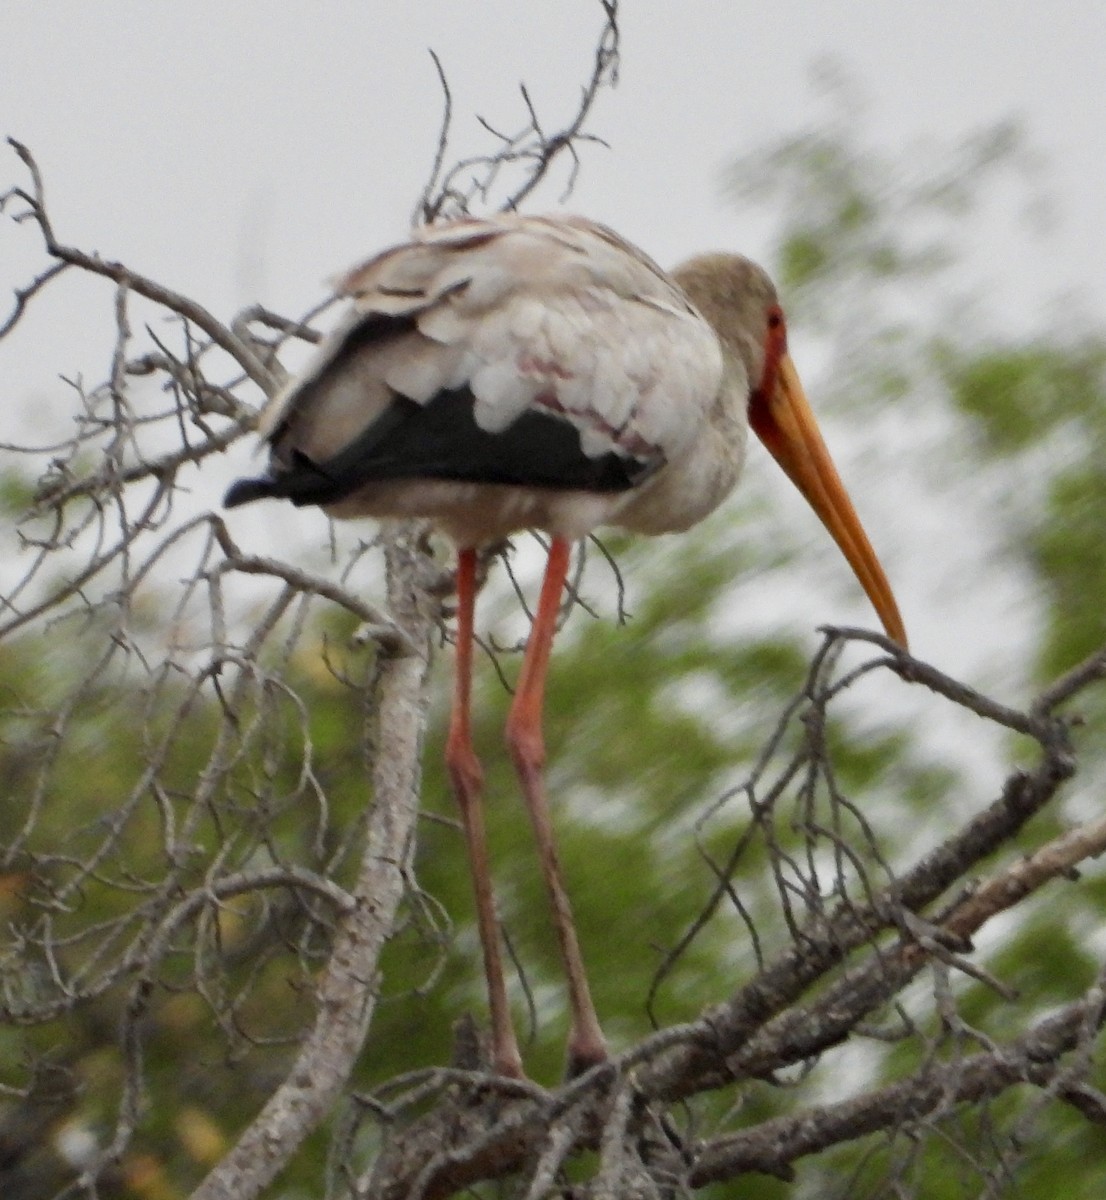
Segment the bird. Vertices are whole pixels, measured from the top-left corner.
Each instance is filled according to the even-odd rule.
[[[470,737],[474,620],[480,550],[524,529],[543,532],[548,538],[548,559],[504,733],[531,821],[566,979],[570,1024],[566,1054],[570,1076],[607,1059],[607,1047],[591,995],[556,845],[544,783],[543,702],[555,630],[573,544],[606,525],[645,535],[677,534],[695,526],[723,502],[742,474],[750,428],[789,477],[839,545],[891,639],[906,648],[906,633],[892,590],[829,455],[789,354],[786,319],[774,285],[764,269],[737,253],[703,253],[668,272],[607,226],[574,214],[462,216],[415,228],[408,240],[367,259],[334,282],[348,309],[302,370],[267,403],[257,425],[270,456],[266,474],[234,483],[223,501],[228,508],[270,497],[321,508],[333,518],[427,518],[456,548],[456,634],[452,708],[444,753],[470,863],[491,1022],[491,1068],[502,1076],[525,1078],[509,1007],[485,828],[482,769]]]

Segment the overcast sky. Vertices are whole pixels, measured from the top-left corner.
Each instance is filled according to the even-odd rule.
[[[600,22],[595,0],[394,0],[320,0],[276,5],[248,0],[143,3],[112,0],[7,0],[0,54],[0,127],[34,147],[48,178],[59,232],[199,297],[218,312],[257,298],[293,310],[314,296],[323,277],[402,234],[429,162],[442,105],[427,48],[439,53],[453,88],[458,133],[476,145],[475,111],[506,127],[523,117],[516,84],[525,78],[550,125],[574,103]],[[602,99],[593,126],[613,147],[590,154],[573,205],[616,225],[666,263],[698,249],[726,246],[756,251],[760,235],[722,195],[721,169],[736,153],[801,127],[817,114],[809,67],[828,55],[854,75],[869,99],[872,139],[894,148],[921,136],[945,140],[1011,114],[1023,120],[1032,144],[1048,158],[1048,185],[1062,220],[1054,241],[1056,273],[1049,285],[1074,287],[1106,301],[1106,229],[1102,217],[1106,161],[1106,6],[1095,0],[1047,5],[1034,0],[848,0],[777,0],[773,3],[624,0],[622,84]],[[7,228],[0,243],[0,275],[23,257]],[[0,179],[20,178],[17,164],[9,157]]]
[[[433,156],[442,100],[427,50],[436,49],[451,81],[459,152],[483,146],[473,112],[507,128],[523,122],[517,83],[526,80],[546,124],[553,127],[574,107],[602,21],[596,0],[326,0],[276,4],[251,1],[6,0],[0,46],[0,129],[31,145],[45,173],[59,237],[117,259],[198,299],[223,318],[255,299],[296,314],[318,298],[324,278],[402,235]],[[940,144],[1005,117],[1019,118],[1042,161],[1039,185],[1052,201],[1058,222],[1046,242],[1026,250],[1009,235],[989,264],[1003,305],[1034,311],[1058,294],[1075,293],[1096,321],[1106,309],[1106,231],[1102,199],[1106,177],[1106,6],[1099,0],[1045,4],[1031,0],[776,0],[772,3],[624,0],[621,84],[601,99],[591,128],[611,144],[588,153],[572,206],[617,227],[664,263],[710,247],[763,253],[766,228],[727,199],[720,180],[733,157],[815,121],[824,111],[810,80],[812,65],[829,57],[850,73],[868,99],[867,137],[893,151],[925,138]],[[1,440],[41,418],[58,392],[58,372],[103,376],[109,349],[110,294],[74,279],[37,303],[25,328],[0,350]],[[33,231],[0,222],[0,284],[6,292],[42,266]],[[26,179],[7,147],[0,155],[0,186]]]

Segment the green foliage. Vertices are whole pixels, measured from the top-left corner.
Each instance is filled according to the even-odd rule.
[[[963,222],[979,207],[993,181],[1013,172],[1024,178],[1032,168],[1021,131],[1013,121],[1004,121],[970,134],[951,146],[913,146],[905,153],[889,155],[861,142],[866,108],[846,77],[831,68],[820,72],[825,113],[805,129],[743,156],[728,170],[727,181],[737,201],[769,209],[776,224],[772,269],[790,313],[839,336],[842,317],[851,307],[840,289],[880,288],[895,296],[906,286],[932,289],[939,274],[957,263]]]
[[[611,539],[629,590],[630,621],[614,623],[611,581],[593,566],[582,590],[605,614],[596,621],[577,611],[558,642],[548,696],[549,779],[562,854],[599,1009],[612,1042],[625,1045],[658,1022],[689,1019],[751,978],[759,959],[788,945],[787,886],[774,876],[764,840],[743,845],[753,814],[742,788],[787,703],[805,687],[811,643],[742,622],[735,578],[757,572],[762,590],[793,578],[791,549],[758,541],[741,500],[688,537],[647,546]],[[166,822],[191,820],[196,857],[181,867],[181,887],[199,882],[220,854],[240,868],[278,860],[304,863],[348,883],[366,805],[362,697],[372,666],[343,623],[312,629],[282,666],[283,688],[254,694],[235,719],[265,718],[226,783],[199,811],[192,804],[217,740],[225,697],[178,674],[120,669],[86,685],[80,648],[97,644],[93,627],[61,646],[28,636],[0,651],[5,707],[0,767],[12,800],[0,809],[2,842],[12,845],[33,810],[33,834],[0,873],[0,915],[23,938],[49,919],[67,947],[55,962],[10,950],[0,969],[10,995],[34,991],[51,971],[82,979],[112,947],[85,932],[124,918],[144,884],[165,870]],[[1013,549],[1046,598],[1035,655],[1044,680],[1106,641],[1104,344],[1048,333],[982,345],[970,343],[936,296],[937,333],[893,313],[850,332],[851,385],[899,414],[933,401],[971,435],[956,469],[1009,471]],[[311,1013],[311,980],[326,952],[326,929],[293,903],[247,900],[208,914],[204,988],[191,984],[201,940],[190,926],[152,988],[145,1048],[149,1092],[130,1170],[153,1173],[130,1191],[159,1197],[184,1194],[266,1097]],[[847,112],[743,160],[734,173],[742,199],[772,206],[779,219],[774,268],[795,321],[839,335],[842,298],[865,293],[868,311],[912,288],[924,293],[959,254],[951,223],[964,220],[991,178],[1023,152],[1008,123],[968,138],[925,171],[858,144]],[[452,1022],[484,1006],[467,868],[441,761],[441,713],[427,735],[424,818],[403,924],[384,955],[380,1007],[355,1082],[362,1087],[449,1058]],[[917,841],[982,797],[906,722],[842,707],[825,732],[837,787],[852,806],[846,839],[873,880],[921,851]],[[503,914],[521,968],[513,999],[524,1022],[530,995],[537,1022],[526,1063],[538,1080],[558,1079],[565,1020],[562,984],[528,826],[500,739],[508,698],[490,663],[481,662],[475,703],[477,748],[487,768],[490,837]],[[70,1069],[69,1092],[39,1102],[44,1130],[55,1130],[75,1111],[103,1132],[114,1123],[122,1072],[116,1027],[135,980],[126,975],[94,999],[38,1027],[0,1029],[1,1084],[24,1084],[35,1063]],[[1087,982],[1095,967],[1085,941],[1106,898],[1106,882],[1090,880],[1060,922],[1047,903],[1034,908],[987,965],[1043,1011]],[[927,1198],[976,1194],[979,1179],[939,1137],[903,1146],[845,1148],[804,1171],[805,1194],[837,1195],[851,1178],[861,1196],[900,1166]],[[1036,1129],[1053,1152],[1019,1174],[1020,1197],[1099,1195],[1106,1159],[1084,1123],[1052,1107]],[[783,793],[772,832],[778,858],[802,854],[824,794],[798,779]],[[104,837],[104,822],[132,795],[111,870],[83,878],[59,910],[29,884],[32,869],[56,892]],[[864,1066],[822,1085],[830,1099],[918,1068],[917,1043],[876,1048]],[[958,982],[959,1014],[964,1023],[1001,1038],[1008,1007],[982,984]],[[786,1113],[810,1099],[800,1091],[758,1082],[741,1092],[743,1123]],[[957,1138],[970,1143],[1013,1118],[1014,1100],[965,1116]],[[287,1186],[316,1191],[325,1137],[305,1149]],[[718,887],[718,866],[733,860],[732,893],[698,926]],[[778,1180],[743,1181],[743,1196],[792,1195]],[[27,485],[6,474],[0,502],[22,506]],[[734,1101],[730,1094],[695,1111],[706,1124]],[[143,767],[158,756],[160,793],[143,783]],[[73,699],[63,744],[56,739],[58,711]],[[783,748],[794,752],[808,731],[787,728]],[[153,602],[147,631],[168,643]],[[314,781],[304,783],[304,747],[311,746]],[[837,904],[831,863],[822,902]]]
[[[972,135],[950,150],[889,156],[861,143],[862,112],[838,81],[830,88],[833,108],[827,121],[739,161],[730,179],[739,198],[770,205],[777,216],[776,271],[790,312],[826,331],[847,330],[847,353],[837,360],[836,392],[864,396],[913,420],[919,404],[941,405],[954,441],[925,448],[942,462],[944,479],[985,475],[994,492],[992,519],[1002,530],[1010,561],[1027,574],[1044,605],[1032,655],[1036,680],[1047,683],[1106,644],[1105,478],[1101,466],[1106,454],[1106,339],[1099,331],[1079,332],[1079,317],[1017,337],[972,334],[989,323],[986,299],[972,300],[979,322],[963,321],[963,301],[942,283],[963,270],[974,214],[982,211],[990,184],[1012,173],[1024,185],[1030,160],[1016,127],[1006,122]],[[1032,1138],[1032,1150],[995,1174],[998,1192],[1026,1198],[1099,1195],[1106,1157],[1090,1124],[1062,1105],[1040,1105],[1033,1121],[1026,1114],[1025,1090],[965,1114],[952,1138],[905,1139],[881,1152],[858,1146],[831,1155],[804,1174],[805,1194],[878,1195],[899,1173],[927,1198],[979,1194],[986,1149],[1021,1120],[1019,1138]],[[1048,896],[1019,910],[1018,928],[986,962],[988,970],[1020,991],[1017,1009],[991,989],[959,978],[957,1012],[965,1025],[964,1054],[977,1049],[971,1029],[1002,1038],[1091,984],[1096,971],[1104,885],[1100,876],[1066,891],[1054,883]],[[879,802],[870,790],[887,760],[898,764],[926,754],[927,741],[904,729],[882,746],[846,730],[834,749],[834,764],[845,777],[850,756],[862,760],[848,790],[871,813]],[[937,804],[964,804],[969,785],[944,763],[934,758],[895,780],[896,804],[908,798],[919,814]],[[1106,705],[1093,693],[1079,700],[1089,728],[1079,739],[1083,756],[1098,758]],[[918,1068],[916,1047],[909,1040],[885,1052],[879,1076],[890,1082]],[[1060,813],[1039,817],[1025,838],[1027,851],[1064,828]],[[983,561],[971,586],[986,593],[989,565]],[[981,1151],[976,1165],[956,1144]],[[912,838],[906,823],[900,838],[906,848]],[[1011,761],[1017,761],[1022,747],[1011,743]]]
[[[34,484],[21,473],[10,469],[0,472],[0,512],[9,517],[15,519],[25,513],[32,502],[34,494]]]
[[[943,348],[936,353],[955,405],[972,419],[987,455],[1004,463],[1012,496],[1037,498],[1027,512],[1024,502],[1018,506],[1017,546],[1047,595],[1050,615],[1040,643],[1036,672],[1042,681],[1051,678],[1086,656],[1106,640],[1106,615],[1096,598],[1106,593],[1106,562],[1102,553],[1106,490],[1101,464],[1106,453],[1106,344],[1098,337],[1088,337],[1073,343],[1061,335],[1027,344],[988,346],[981,350]]]

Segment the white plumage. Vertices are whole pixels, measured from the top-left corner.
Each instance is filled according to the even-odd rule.
[[[771,281],[759,267],[736,254],[705,254],[668,273],[611,230],[578,217],[506,215],[466,218],[414,231],[411,241],[369,259],[337,281],[337,292],[353,301],[350,310],[303,371],[266,407],[259,426],[272,451],[268,476],[238,482],[226,496],[228,506],[272,496],[321,506],[334,516],[429,517],[458,545],[457,668],[446,758],[470,856],[491,1010],[494,1066],[505,1074],[522,1075],[521,1061],[510,1018],[482,816],[482,773],[471,744],[470,700],[477,548],[526,527],[552,534],[545,579],[507,725],[507,739],[531,816],[567,979],[572,1018],[568,1049],[570,1070],[581,1069],[605,1056],[555,848],[541,770],[544,760],[541,723],[545,678],[572,541],[607,523],[650,534],[684,531],[713,511],[738,481],[751,426],[818,514],[848,559],[893,639],[906,643],[894,597],[826,450],[788,354],[785,322]]]
[[[337,281],[336,290],[354,301],[351,310],[300,375],[271,402],[261,417],[260,432],[272,442],[278,470],[294,451],[321,466],[348,446],[400,396],[424,406],[441,393],[467,388],[473,396],[472,417],[480,431],[501,434],[528,412],[562,421],[577,432],[581,455],[594,461],[613,454],[643,475],[682,460],[694,449],[722,383],[723,357],[718,337],[668,274],[610,230],[580,219],[503,215],[417,229],[411,242],[370,259]],[[619,523],[633,529],[640,498],[634,489],[606,492],[606,503],[582,502],[577,490],[543,483],[534,495],[507,494],[499,483],[492,494],[473,492],[475,480],[457,479],[457,487],[427,487],[420,481],[370,480],[326,506],[337,516],[431,516],[461,545],[488,542],[527,526],[578,539],[598,523]],[[732,446],[728,460],[702,464],[682,504],[666,493],[658,513],[642,506],[644,532],[684,529],[703,517],[737,480],[741,446]],[[357,333],[375,318],[395,323],[379,337],[357,346]]]

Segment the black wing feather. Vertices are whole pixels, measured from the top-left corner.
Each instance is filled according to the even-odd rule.
[[[321,464],[294,450],[289,465],[273,464],[269,477],[238,481],[228,492],[224,502],[228,508],[264,497],[283,497],[298,505],[335,503],[369,482],[424,479],[614,493],[635,487],[662,464],[657,459],[643,460],[613,452],[591,458],[582,452],[578,429],[561,417],[528,410],[502,432],[483,430],[474,419],[474,395],[466,388],[441,392],[424,405],[400,396],[347,448]]]
[[[423,405],[397,393],[392,403],[346,448],[325,462],[315,462],[293,446],[287,451],[279,445],[290,433],[288,419],[279,426],[269,439],[278,447],[265,477],[236,481],[223,500],[227,508],[268,497],[285,498],[298,506],[336,503],[369,482],[424,479],[610,493],[633,489],[662,464],[660,457],[642,459],[612,451],[594,458],[583,453],[578,429],[557,414],[527,410],[502,432],[488,432],[475,421],[473,395],[468,387],[441,391]],[[289,414],[310,405],[312,393],[344,368],[344,358],[370,344],[413,328],[413,318],[371,314],[350,326],[315,375],[305,380],[290,407]]]

